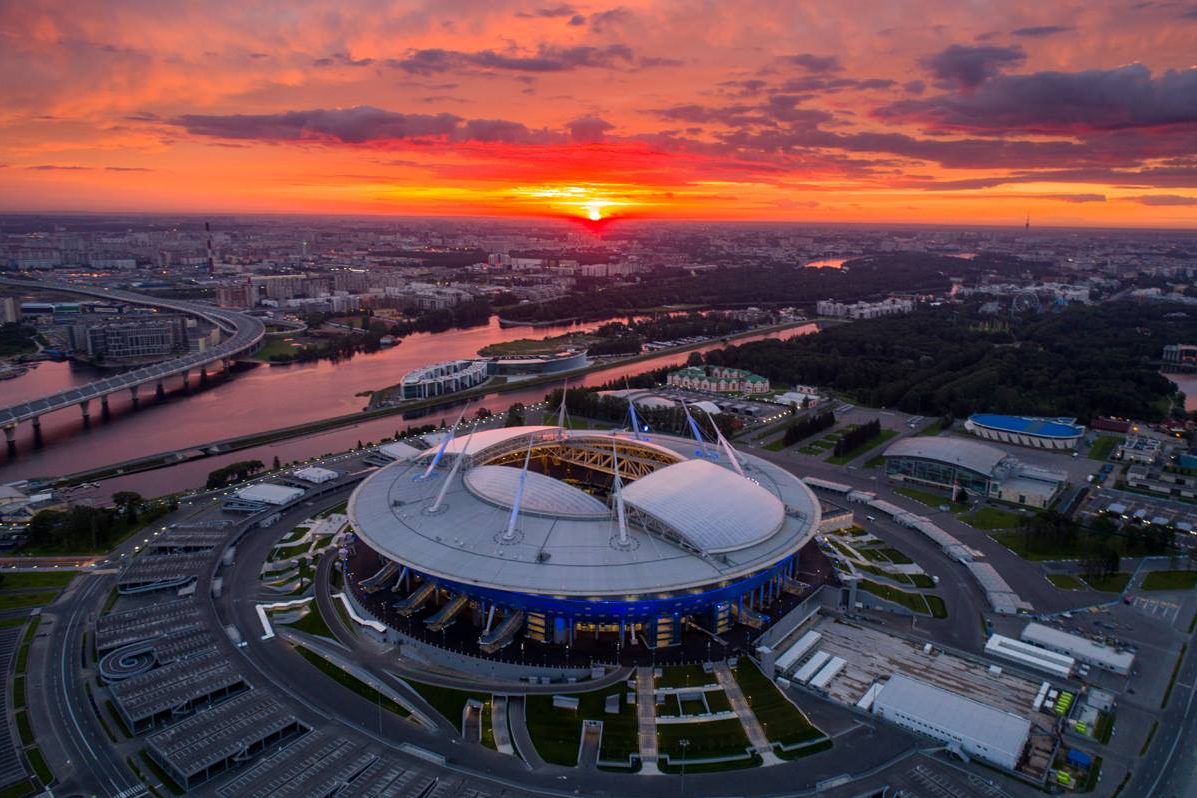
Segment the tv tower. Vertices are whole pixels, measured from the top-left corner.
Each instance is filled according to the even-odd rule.
[[[215,275],[215,268],[210,223],[206,221],[205,224],[205,230],[207,241],[207,267],[209,275]]]
[[[1026,216],[1025,224],[1024,229],[1025,232],[1029,232],[1030,223],[1029,222],[1029,211]]]

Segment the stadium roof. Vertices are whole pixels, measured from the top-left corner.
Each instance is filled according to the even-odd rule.
[[[961,438],[948,438],[917,436],[900,439],[889,446],[884,452],[884,457],[913,457],[949,463],[988,476],[993,475],[996,468],[1008,456],[1006,452],[994,446]]]
[[[1013,433],[1017,433],[1049,438],[1070,438],[1079,437],[1084,434],[1084,428],[1075,424],[1075,418],[1057,418],[1025,417],[995,414],[978,414],[970,415],[969,421],[978,426]]]
[[[520,513],[526,513],[583,517],[609,517],[610,509],[595,497],[569,484],[541,473],[529,470],[526,474],[525,486],[520,505]],[[469,491],[485,501],[510,509],[514,504],[522,471],[519,467],[500,465],[482,465],[470,469],[463,480]]]
[[[810,489],[785,469],[750,455],[742,455],[750,479],[737,475],[723,456],[717,461],[691,461],[693,440],[653,434],[652,440],[532,425],[476,433],[467,455],[472,462],[455,473],[444,463],[435,478],[422,479],[428,456],[384,466],[363,481],[349,501],[350,522],[364,543],[389,559],[450,584],[555,596],[640,596],[705,588],[742,578],[793,554],[812,537],[820,517],[820,506]],[[597,458],[613,444],[632,462],[639,452],[652,470],[636,479],[625,475],[624,494],[629,511],[628,545],[620,545],[618,523],[606,503],[546,474],[529,470],[514,536],[504,536],[523,460],[517,456],[531,439],[577,449],[581,456]],[[444,502],[435,514],[427,511],[444,490]],[[464,448],[465,436],[458,436],[449,449]],[[716,557],[699,555],[695,550],[728,552]],[[506,458],[506,464],[490,463],[491,458]]]
[[[781,526],[784,519],[784,506],[776,497],[752,481],[705,460],[688,460],[656,471],[634,482],[623,490],[625,501],[674,530],[680,539],[700,551],[712,553],[728,552],[748,547],[773,535]]]

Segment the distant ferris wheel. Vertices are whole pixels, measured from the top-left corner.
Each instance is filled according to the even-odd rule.
[[[1041,304],[1038,294],[1032,291],[1024,291],[1018,293],[1013,296],[1011,304],[1011,313],[1016,314],[1029,312],[1039,313],[1041,310]]]

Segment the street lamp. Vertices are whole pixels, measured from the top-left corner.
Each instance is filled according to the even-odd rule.
[[[687,751],[690,741],[686,738],[682,738],[679,742],[682,752],[681,777],[680,794],[684,796],[685,780],[685,767],[687,759]]]

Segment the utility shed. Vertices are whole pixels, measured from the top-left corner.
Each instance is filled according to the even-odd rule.
[[[1077,661],[1121,675],[1129,675],[1134,662],[1134,656],[1131,652],[1117,650],[1094,642],[1084,637],[1066,632],[1041,624],[1032,622],[1025,627],[1021,635],[1021,641],[1074,657]]]
[[[1015,769],[1029,738],[1031,725],[1029,720],[907,676],[899,671],[891,677],[873,701],[873,713],[902,727],[935,739],[970,756],[1010,770]]]
[[[985,651],[987,655],[1009,659],[1027,667],[1039,670],[1061,678],[1068,678],[1071,674],[1075,661],[1073,657],[1026,643],[1015,639],[995,634],[986,642]]]
[[[240,489],[236,495],[240,500],[279,506],[288,504],[304,495],[304,489],[290,487],[268,483],[260,483]]]

